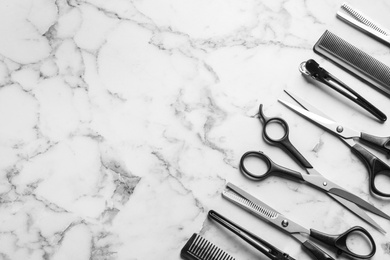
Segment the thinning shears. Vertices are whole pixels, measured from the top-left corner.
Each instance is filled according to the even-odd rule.
[[[390,166],[385,163],[376,156],[359,144],[354,141],[358,139],[365,143],[385,152],[388,154],[390,153],[390,137],[379,137],[348,128],[342,124],[336,122],[319,110],[302,99],[291,93],[285,91],[290,97],[300,105],[300,107],[279,99],[280,102],[298,114],[310,120],[326,130],[336,136],[349,146],[352,151],[363,161],[368,169],[369,177],[369,188],[372,193],[378,196],[386,197],[390,197],[390,191],[385,192],[378,189],[375,181],[378,176],[382,175],[390,178]]]
[[[267,222],[288,233],[299,241],[306,249],[310,251],[317,260],[334,260],[334,258],[320,248],[312,241],[308,239],[308,236],[317,240],[330,247],[334,248],[338,254],[343,253],[356,258],[367,259],[371,257],[375,254],[376,250],[375,242],[370,233],[362,227],[358,226],[353,227],[341,234],[337,235],[331,235],[312,229],[308,229],[296,223],[258,199],[243,190],[228,182],[227,189],[222,192],[222,196],[245,210]],[[350,247],[348,241],[359,236],[364,243],[359,244],[359,249]],[[364,250],[359,250],[365,246]]]
[[[262,152],[253,151],[249,151],[242,155],[240,162],[240,169],[242,173],[251,179],[259,181],[263,180],[270,176],[274,175],[302,182],[310,185],[325,193],[337,201],[345,207],[381,232],[386,233],[363,209],[367,210],[386,219],[390,220],[390,216],[389,216],[374,206],[357,196],[347,191],[343,188],[321,175],[304,157],[293,145],[289,139],[289,128],[287,122],[283,119],[279,117],[274,117],[270,118],[264,115],[260,104],[259,113],[260,118],[263,123],[263,137],[269,144],[280,146],[296,159],[305,169],[307,174],[302,174],[299,172],[279,165],[275,163],[266,155]],[[264,172],[254,171],[249,170],[245,163],[251,158],[258,159],[266,163],[268,169]],[[284,134],[281,138],[275,139],[269,132],[269,127],[272,123],[276,123],[282,125],[284,130]]]

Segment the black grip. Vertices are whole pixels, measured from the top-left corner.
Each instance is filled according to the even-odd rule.
[[[295,147],[291,142],[287,135],[287,137],[280,142],[283,148],[287,150],[293,157],[298,162],[306,169],[313,168],[313,167],[306,159]]]
[[[304,181],[302,175],[298,172],[279,165],[274,162],[266,155],[262,152],[252,151],[248,151],[242,155],[239,165],[240,171],[246,176],[253,180],[262,180],[272,175],[276,175],[296,181],[296,180],[300,181]],[[254,157],[259,159],[266,163],[268,168],[265,173],[254,173],[248,170],[245,165],[245,160],[250,157]]]
[[[390,155],[390,137],[380,137],[372,135],[365,133],[362,132],[360,138],[362,141],[367,143],[368,144],[385,151],[388,154],[386,155]]]
[[[264,115],[262,103],[259,108],[259,117],[263,124],[263,137],[266,142],[272,145],[275,145],[280,147],[292,155],[295,160],[305,168],[313,168],[312,166],[304,157],[293,145],[289,139],[289,127],[287,123],[284,119],[277,117],[273,117],[271,118]],[[276,139],[270,136],[267,131],[267,126],[271,123],[276,123],[282,126],[284,130],[284,134],[283,137]]]
[[[375,178],[380,174],[386,175],[386,176],[390,177],[390,167],[378,158],[372,154],[360,145],[356,144],[351,147],[351,148],[354,153],[359,156],[363,162],[365,162],[366,165],[368,169],[369,175],[369,187],[371,192],[379,196],[386,197],[390,197],[390,190],[389,193],[385,193],[377,189],[375,185]]]
[[[329,255],[321,249],[309,241],[307,239],[302,245],[308,250],[309,250],[314,257],[318,260],[334,260],[334,258]]]
[[[310,228],[310,236],[322,242],[327,245],[335,247],[339,251],[336,253],[340,254],[343,252],[348,255],[351,256],[362,259],[366,259],[370,258],[374,255],[376,251],[376,247],[374,239],[368,231],[362,227],[358,226],[355,226],[338,235],[330,235]],[[349,236],[354,233],[359,235],[369,241],[371,247],[371,251],[365,255],[352,251],[348,248],[347,241]]]

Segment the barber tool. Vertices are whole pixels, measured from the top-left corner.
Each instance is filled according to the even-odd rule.
[[[309,59],[309,60],[301,63],[299,68],[300,72],[304,75],[312,78],[330,87],[357,104],[369,112],[376,117],[381,121],[386,121],[387,119],[386,115],[364,98],[351,88],[349,87],[333,75],[326,70],[319,66],[319,65],[314,59]]]
[[[390,151],[390,137],[379,137],[354,130],[334,121],[329,117],[304,100],[289,92],[285,91],[292,99],[300,105],[300,107],[279,99],[279,101],[298,114],[308,119],[338,137],[348,145],[351,149],[367,166],[369,175],[369,187],[371,192],[376,195],[386,197],[390,197],[390,193],[379,190],[375,183],[377,176],[381,175],[390,177],[390,167],[362,146],[355,142],[356,139],[360,140],[374,147],[389,153]],[[388,219],[390,218],[386,215],[380,215]]]
[[[206,239],[195,233],[194,233],[184,246],[181,251],[181,257],[186,260],[235,260],[235,258],[231,256],[210,242]]]
[[[317,260],[332,260],[334,258],[320,248],[312,241],[308,239],[310,237],[336,250],[338,255],[339,254],[343,253],[356,258],[367,259],[371,257],[375,254],[376,250],[375,242],[370,233],[362,227],[358,226],[353,227],[338,235],[331,235],[312,229],[308,229],[292,221],[285,216],[243,190],[228,182],[227,189],[223,191],[222,196],[257,217],[267,222],[288,233],[299,241],[306,249],[310,251]],[[360,238],[370,245],[368,250],[362,250],[364,243],[360,249],[350,248],[348,241],[358,237]]]
[[[225,217],[214,211],[210,210],[208,214],[209,217],[240,237],[241,238],[248,243],[264,254],[269,258],[273,260],[296,260],[287,254],[281,251],[272,245],[260,238],[251,233]]]
[[[339,66],[375,88],[390,96],[390,68],[386,65],[337,36],[329,31],[325,31],[325,32],[318,41],[313,48],[315,52],[327,58]]]
[[[390,45],[390,32],[382,26],[375,22],[367,16],[358,10],[352,7],[348,3],[344,3],[340,8],[337,13],[337,17],[365,33],[371,36],[388,45]]]
[[[246,176],[253,180],[260,181],[265,179],[273,175],[277,175],[281,177],[302,182],[312,186],[325,193],[337,201],[345,207],[381,232],[386,233],[373,219],[368,216],[364,210],[366,210],[382,217],[390,220],[390,217],[369,203],[357,196],[347,191],[338,185],[327,179],[318,172],[313,167],[293,145],[289,139],[289,127],[287,123],[284,119],[277,117],[269,118],[265,116],[262,109],[263,105],[260,105],[259,112],[260,119],[263,123],[263,137],[268,144],[280,146],[283,149],[301,165],[305,168],[307,174],[301,174],[301,173],[274,163],[271,159],[262,152],[250,151],[245,153],[241,158],[239,166],[242,173]],[[265,173],[261,172],[257,172],[255,173],[248,170],[245,164],[248,158],[255,158],[261,160],[266,163],[267,169]],[[280,138],[274,138],[270,132],[270,125],[276,123],[282,126],[285,134]]]

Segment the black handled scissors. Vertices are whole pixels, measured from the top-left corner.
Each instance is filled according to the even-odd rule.
[[[261,152],[251,151],[247,152],[241,157],[240,164],[240,169],[243,174],[254,180],[263,180],[271,175],[275,175],[306,183],[316,188],[330,196],[355,214],[382,232],[386,233],[373,219],[369,217],[363,209],[367,210],[386,219],[390,220],[390,216],[389,216],[377,208],[355,195],[347,191],[343,188],[331,181],[327,179],[318,172],[313,167],[299,152],[292,144],[289,139],[289,128],[287,122],[281,118],[277,117],[269,118],[265,116],[262,110],[262,105],[260,105],[259,112],[260,118],[263,122],[263,136],[268,143],[281,146],[291,154],[305,169],[308,174],[302,174],[298,172],[274,163],[268,156]],[[255,158],[264,161],[268,167],[265,172],[252,172],[246,167],[245,162],[250,158]],[[275,140],[268,132],[268,126],[272,123],[280,123],[285,131],[283,137]]]
[[[308,250],[313,254],[317,260],[330,260],[335,259],[308,239],[307,235],[335,249],[338,254],[343,253],[356,258],[367,259],[371,257],[375,254],[376,250],[375,242],[370,233],[365,229],[359,226],[353,227],[341,234],[335,235],[331,235],[312,229],[308,229],[296,223],[285,216],[243,190],[228,182],[227,189],[222,192],[223,197],[234,203],[259,218],[266,221],[288,233],[298,240]],[[350,248],[348,241],[357,237],[361,238],[361,247],[368,247],[364,250],[358,250],[355,248]]]
[[[299,107],[282,100],[278,100],[282,103],[298,114],[310,120],[328,131],[338,137],[348,145],[351,149],[365,164],[368,169],[369,175],[369,189],[373,194],[384,197],[390,197],[390,191],[385,192],[378,189],[375,180],[380,174],[390,178],[390,166],[385,163],[376,156],[371,153],[362,146],[355,142],[356,138],[380,150],[390,153],[390,137],[379,137],[350,129],[334,121],[329,117],[302,99],[286,91],[285,92],[302,107]]]

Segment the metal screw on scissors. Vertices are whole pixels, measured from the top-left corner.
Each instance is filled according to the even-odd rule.
[[[263,123],[263,136],[268,143],[281,146],[305,168],[307,174],[301,174],[301,173],[274,163],[269,157],[262,152],[250,151],[245,153],[241,158],[239,167],[242,173],[250,178],[250,179],[260,181],[268,177],[273,175],[298,181],[308,184],[327,194],[355,214],[380,231],[386,233],[373,219],[368,216],[364,210],[367,210],[386,219],[390,220],[390,216],[389,216],[374,206],[355,195],[347,191],[343,188],[331,181],[327,179],[318,172],[313,167],[291,143],[288,137],[289,135],[289,130],[287,122],[281,118],[276,117],[272,118],[266,117],[262,110],[262,105],[260,105],[259,112],[260,118]],[[246,164],[245,164],[249,158],[254,158],[265,162],[267,166],[266,172],[253,172],[247,169]],[[270,122],[276,122],[282,124],[285,131],[285,133],[282,138],[276,139],[271,138],[267,131]]]

